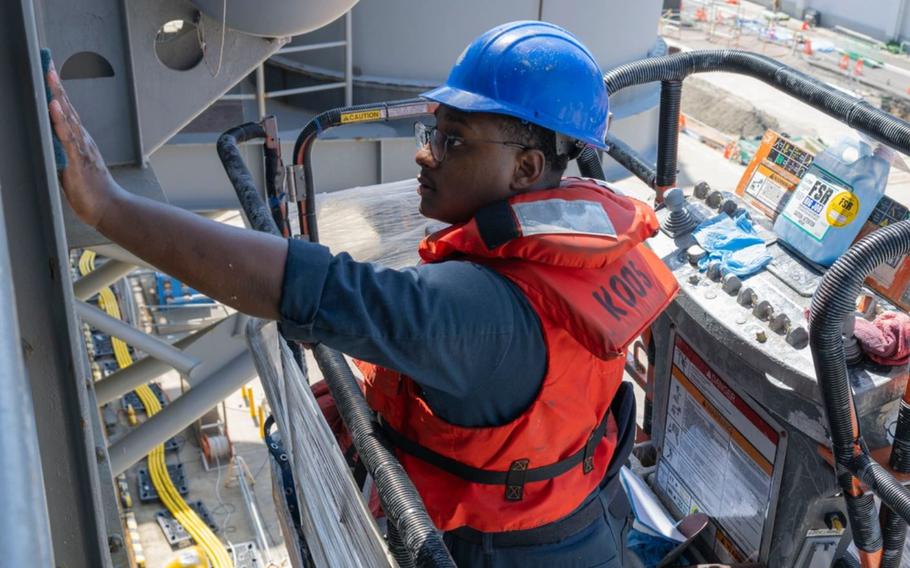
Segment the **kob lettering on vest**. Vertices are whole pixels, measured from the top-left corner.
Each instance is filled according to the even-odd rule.
[[[609,290],[604,286],[600,286],[599,291],[592,292],[595,298],[614,319],[619,320],[622,316],[627,316],[628,312],[612,300],[617,295],[628,308],[634,308],[638,303],[638,299],[644,299],[648,291],[654,287],[649,277],[635,265],[634,261],[629,260],[623,262],[618,275],[611,275],[609,281]]]

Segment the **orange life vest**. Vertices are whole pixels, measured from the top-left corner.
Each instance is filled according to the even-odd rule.
[[[424,239],[418,252],[428,264],[457,257],[484,265],[512,280],[525,295],[540,319],[548,357],[547,370],[537,397],[521,415],[507,424],[494,427],[459,427],[437,417],[422,398],[419,385],[399,372],[360,362],[364,374],[367,400],[386,426],[402,464],[419,491],[436,526],[445,531],[465,526],[488,533],[535,528],[559,519],[574,511],[602,480],[616,444],[616,424],[608,410],[622,379],[626,346],[666,308],[679,288],[672,274],[643,242],[658,229],[656,217],[648,205],[616,194],[589,180],[567,179],[561,188],[526,193],[481,209],[472,221],[447,228]]]

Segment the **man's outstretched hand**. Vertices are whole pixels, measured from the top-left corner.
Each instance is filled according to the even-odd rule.
[[[110,175],[98,148],[91,136],[82,125],[78,114],[71,104],[62,86],[52,61],[46,79],[53,97],[49,104],[49,111],[54,131],[61,142],[67,157],[67,165],[60,173],[60,180],[65,196],[79,219],[92,227],[96,227],[100,224],[111,201],[122,191]]]
[[[52,95],[49,110],[54,130],[61,142],[68,162],[60,177],[62,188],[70,205],[80,219],[114,242],[150,264],[218,300],[248,314],[271,319],[278,318],[287,245],[286,240],[267,234],[223,225],[178,208],[134,195],[119,186],[112,178],[95,143],[85,129],[70,102],[51,63],[46,79]]]

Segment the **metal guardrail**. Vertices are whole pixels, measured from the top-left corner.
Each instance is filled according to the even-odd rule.
[[[265,90],[265,82],[264,63],[260,64],[255,70],[255,78],[256,94],[227,94],[222,96],[220,100],[256,100],[260,119],[266,115],[266,101],[271,98],[275,98],[343,88],[345,92],[345,106],[351,106],[353,99],[353,75],[352,28],[351,11],[345,14],[345,40],[293,46],[283,48],[277,51],[274,55],[282,55],[341,47],[345,47],[345,60],[344,81],[301,87],[269,91]]]

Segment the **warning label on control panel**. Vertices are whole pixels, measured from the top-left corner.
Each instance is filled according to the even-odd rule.
[[[777,430],[767,422],[740,396],[735,392],[678,336],[674,350],[664,437],[656,475],[656,490],[682,515],[700,511],[712,518],[715,552],[723,561],[757,561],[770,500],[775,459],[780,436]]]
[[[764,165],[759,165],[749,183],[745,188],[745,194],[753,198],[752,204],[766,214],[769,218],[774,219],[783,208],[790,193],[796,186]]]

